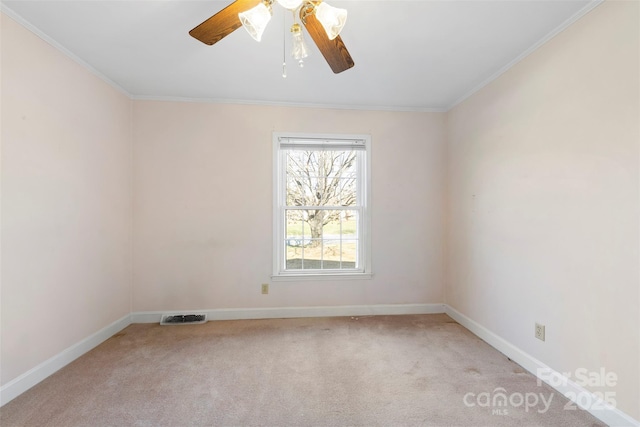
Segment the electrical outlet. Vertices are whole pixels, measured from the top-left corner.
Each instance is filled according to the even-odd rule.
[[[539,324],[540,323],[535,323],[535,338],[537,338],[541,340],[541,341],[545,341],[545,325]]]
[[[269,284],[262,284],[261,287],[261,293],[264,294],[268,294],[269,292]]]

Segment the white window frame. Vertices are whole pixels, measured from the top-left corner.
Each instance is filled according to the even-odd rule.
[[[327,279],[367,279],[372,277],[371,263],[371,135],[357,134],[318,134],[273,132],[273,272],[271,276],[273,280]],[[341,270],[336,269],[326,270],[314,269],[286,270],[286,221],[285,217],[286,201],[286,150],[281,148],[282,143],[313,147],[346,147],[350,145],[364,145],[364,150],[359,154],[358,163],[357,191],[358,199],[357,205],[360,210],[358,228],[358,268]]]

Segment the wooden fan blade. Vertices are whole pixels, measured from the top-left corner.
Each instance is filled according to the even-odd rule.
[[[301,19],[311,37],[319,49],[333,71],[337,74],[346,70],[354,66],[354,62],[340,36],[332,40],[329,39],[322,25],[317,19],[314,14],[310,13],[303,16],[303,10],[300,11]]]
[[[238,13],[244,12],[259,4],[261,0],[235,0],[235,1],[191,30],[189,34],[198,40],[208,45],[212,45],[219,41],[237,29],[242,26]]]

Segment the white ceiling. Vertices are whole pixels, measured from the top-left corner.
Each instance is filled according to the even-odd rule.
[[[4,11],[85,64],[135,98],[188,99],[257,103],[327,106],[337,108],[357,108],[424,111],[445,111],[493,78],[511,64],[597,4],[590,0],[473,0],[469,1],[395,0],[328,0],[329,4],[348,9],[348,20],[341,36],[355,62],[355,67],[340,74],[333,74],[310,38],[306,36],[312,52],[302,70],[289,58],[291,13],[274,3],[274,15],[260,43],[256,42],[241,28],[213,46],[207,46],[189,36],[188,31],[227,5],[229,0],[115,1],[80,0],[2,1]],[[286,40],[288,77],[282,78],[283,44]]]

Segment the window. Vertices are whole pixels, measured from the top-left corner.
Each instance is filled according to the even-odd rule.
[[[370,277],[370,165],[370,137],[366,135],[307,135],[274,133],[274,278],[335,276]]]

